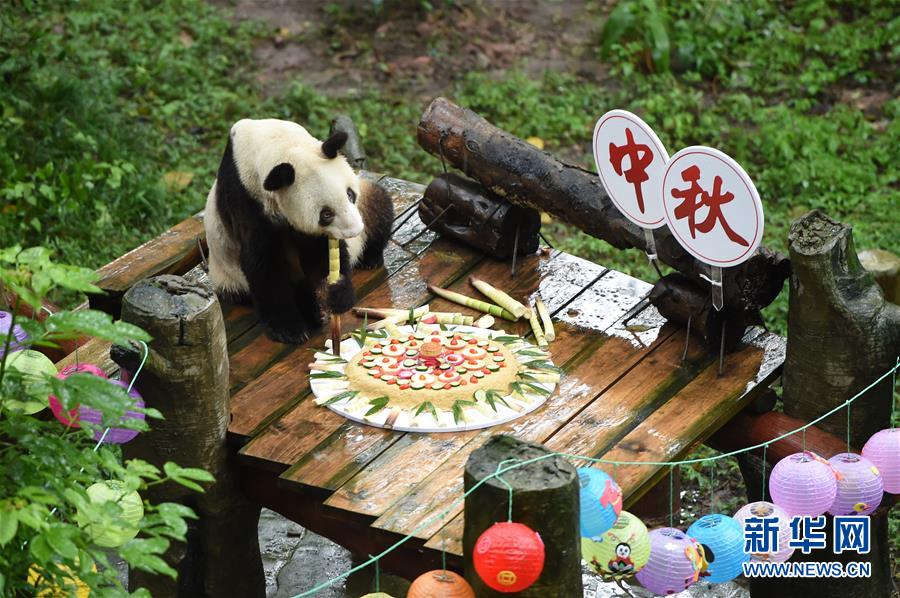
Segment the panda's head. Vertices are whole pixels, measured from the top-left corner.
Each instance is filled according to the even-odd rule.
[[[339,151],[347,140],[346,133],[336,133],[323,142],[310,135],[303,127],[295,123],[273,119],[257,120],[245,119],[234,124],[230,132],[235,162],[241,182],[250,193],[263,204],[264,211],[271,219],[284,221],[293,228],[305,234],[345,239],[359,235],[363,229],[363,221],[355,204],[360,191],[358,177]]]

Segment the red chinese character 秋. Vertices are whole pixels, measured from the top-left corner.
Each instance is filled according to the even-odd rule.
[[[648,145],[635,143],[631,129],[625,127],[626,143],[621,146],[616,146],[612,141],[609,145],[610,162],[618,176],[623,175],[622,164],[624,157],[628,156],[630,160],[629,168],[624,172],[625,180],[634,186],[638,205],[640,212],[644,214],[644,203],[641,184],[649,179],[646,169],[653,160],[655,156]]]
[[[749,247],[749,243],[729,226],[722,212],[721,206],[733,200],[735,196],[730,192],[721,193],[722,179],[718,176],[714,177],[712,194],[707,193],[699,184],[700,170],[698,166],[694,165],[684,169],[681,173],[682,180],[691,184],[686,190],[672,189],[672,196],[684,200],[674,210],[674,214],[677,219],[688,218],[688,225],[692,238],[696,238],[696,229],[705,234],[709,232],[715,227],[716,222],[721,222],[724,231],[730,240],[745,247]],[[696,211],[704,206],[708,207],[708,213],[705,219],[699,223],[695,222]]]

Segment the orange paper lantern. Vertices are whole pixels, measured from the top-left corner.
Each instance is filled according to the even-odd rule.
[[[538,533],[523,524],[511,522],[496,523],[482,533],[475,544],[473,559],[475,570],[487,586],[499,592],[506,593],[519,592],[529,587],[539,578],[543,568],[545,557],[544,545]]]
[[[406,598],[475,598],[474,591],[465,579],[452,571],[440,570],[433,570],[419,576],[411,585]]]

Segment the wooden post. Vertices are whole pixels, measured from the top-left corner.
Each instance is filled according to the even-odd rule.
[[[793,269],[790,284],[787,343],[783,390],[784,412],[808,421],[835,407],[866,387],[895,364],[900,351],[900,307],[886,301],[872,275],[863,269],[857,257],[850,228],[815,210],[793,222],[789,237],[790,252]],[[851,444],[861,447],[872,434],[890,425],[889,419],[893,397],[892,380],[888,378],[851,406]],[[846,436],[846,414],[842,412],[823,421],[818,426],[840,437]]]
[[[554,596],[581,596],[583,592],[579,530],[579,483],[575,468],[561,457],[551,457],[504,473],[503,479],[514,488],[512,521],[527,525],[540,534],[545,546],[545,563],[541,576],[534,585],[516,595],[524,598]],[[494,477],[466,498],[463,541],[466,577],[478,597],[499,598],[506,595],[489,589],[475,572],[472,560],[473,548],[479,536],[493,524],[507,520],[509,492],[502,482]],[[464,484],[467,491],[484,478],[496,472],[499,464],[510,459],[526,460],[549,454],[549,450],[538,444],[522,441],[510,436],[500,435],[493,437],[469,456],[465,469]]]
[[[145,587],[156,596],[265,596],[265,586],[257,536],[259,508],[248,501],[239,490],[237,477],[224,443],[229,417],[229,368],[223,317],[215,294],[202,284],[190,282],[179,276],[163,275],[136,283],[123,297],[122,319],[143,328],[153,337],[147,361],[135,384],[148,406],[160,410],[166,419],[150,421],[152,429],[124,446],[125,457],[144,459],[160,468],[171,460],[182,466],[203,468],[213,474],[217,480],[201,494],[175,484],[151,487],[144,496],[154,502],[178,502],[192,507],[200,518],[189,534],[187,546],[173,544],[165,559],[180,573],[177,581],[136,571],[131,574],[131,588]],[[110,355],[124,368],[134,371],[140,360],[140,350],[113,348]]]

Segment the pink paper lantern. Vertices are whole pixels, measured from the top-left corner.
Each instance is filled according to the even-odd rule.
[[[706,566],[702,551],[696,541],[690,538],[682,531],[672,527],[656,528],[650,532],[650,554],[649,561],[636,575],[637,581],[646,589],[657,594],[664,595],[681,592],[696,582],[700,573]]]
[[[778,529],[778,550],[774,551],[754,553],[750,554],[751,560],[763,562],[785,562],[792,556],[794,549],[789,546],[791,537],[790,518],[785,511],[775,504],[765,501],[758,501],[744,506],[735,513],[734,518],[746,532],[746,519],[751,517],[760,518],[774,518]]]
[[[111,427],[104,437],[105,428],[102,427],[102,415],[100,411],[84,405],[79,405],[79,423],[89,422],[99,427],[94,432],[94,440],[115,444],[124,444],[134,439],[140,432],[132,429]],[[120,422],[125,422],[132,419],[145,420],[145,414],[138,411],[129,410],[121,417]],[[129,392],[129,396],[134,399],[134,407],[144,408],[142,397],[133,387]],[[125,389],[129,388],[128,384],[120,380],[111,380],[110,382]]]
[[[882,430],[873,435],[866,443],[862,450],[862,455],[871,461],[880,472],[883,479],[884,491],[893,494],[900,494],[900,428]]]
[[[64,410],[61,403],[54,395],[49,395],[49,401],[50,407],[54,417],[64,425],[74,428],[79,428],[78,420],[79,418],[78,406],[68,411]],[[73,364],[62,369],[57,376],[59,379],[65,379],[70,375],[77,373],[85,373],[90,374],[104,378],[108,378],[104,372],[98,367],[92,364],[85,363],[81,364]]]
[[[836,515],[868,515],[876,509],[882,500],[883,492],[883,479],[877,467],[869,460],[859,455],[851,453],[840,453],[830,458],[829,462],[839,475],[837,495],[833,504],[829,509],[829,513]]]
[[[818,516],[824,514],[834,502],[837,492],[837,479],[834,471],[828,462],[814,453],[807,451],[789,455],[777,463],[770,474],[769,490],[773,502],[783,508],[788,515],[801,515]]]

